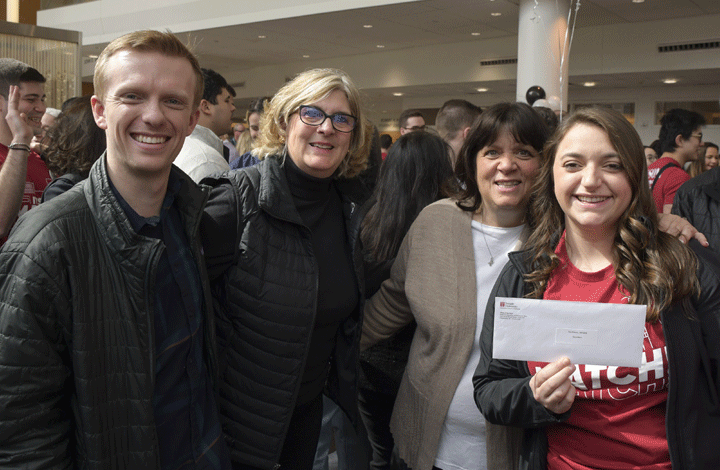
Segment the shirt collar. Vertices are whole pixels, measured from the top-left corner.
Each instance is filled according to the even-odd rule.
[[[182,182],[177,175],[171,172],[169,178],[167,189],[161,208],[160,216],[144,217],[138,214],[121,195],[114,185],[111,179],[108,177],[109,186],[128,219],[134,231],[138,234],[144,226],[148,225],[156,227],[173,204],[176,196],[179,192]]]

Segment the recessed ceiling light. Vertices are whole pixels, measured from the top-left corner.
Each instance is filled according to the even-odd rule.
[[[480,36],[481,33],[479,32],[472,32],[471,35],[474,36]]]
[[[663,80],[663,83],[668,84],[674,84],[678,82],[678,80],[674,78],[668,78]]]
[[[260,39],[264,39],[267,37],[264,35],[259,35],[258,38]]]
[[[383,48],[386,46],[382,45],[378,45],[375,47],[379,48]]]
[[[596,82],[585,82],[584,81],[583,86],[588,87],[592,87],[596,86]]]
[[[488,88],[477,88],[476,90],[479,92],[487,92],[488,90]]]
[[[491,16],[498,17],[496,16],[501,16],[502,13],[498,12],[495,12],[491,13]]]
[[[399,97],[404,95],[402,94],[404,93],[399,92],[395,92],[394,94],[393,92],[393,96]]]
[[[370,24],[366,24],[364,25],[363,26],[363,27],[368,29],[373,27],[374,26]]]
[[[310,58],[310,55],[303,55],[303,58]]]
[[[88,56],[89,58],[96,59],[98,58],[98,55],[92,55],[92,54]]]
[[[644,3],[645,0],[632,0],[633,3]]]

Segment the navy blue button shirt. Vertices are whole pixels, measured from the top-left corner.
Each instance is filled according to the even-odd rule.
[[[154,298],[154,311],[156,375],[153,401],[162,470],[218,469],[230,469],[228,450],[223,438],[214,395],[204,359],[204,314],[202,286],[199,271],[194,259],[175,199],[183,183],[172,173],[159,216],[145,218],[137,214],[110,183],[111,188],[137,234],[161,240],[164,246],[156,271]]]

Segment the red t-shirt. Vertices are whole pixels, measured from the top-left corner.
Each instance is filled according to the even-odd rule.
[[[664,205],[668,204],[672,204],[676,192],[683,183],[690,179],[690,175],[682,169],[677,161],[669,157],[664,157],[657,160],[648,166],[648,178],[651,188],[656,176],[661,168],[670,163],[674,163],[674,165],[669,167],[663,171],[653,190],[653,197],[658,213],[662,213]]]
[[[45,163],[37,153],[31,152],[28,157],[27,172],[24,192],[18,217],[34,207],[40,204],[43,191],[51,181],[51,177]],[[7,157],[9,150],[7,146],[0,144],[0,167],[3,165]],[[0,238],[0,245],[5,242],[5,238]]]
[[[578,365],[571,379],[576,389],[576,396],[568,421],[547,428],[548,446],[548,470],[567,469],[581,470],[600,469],[671,469],[665,426],[665,407],[667,398],[668,368],[666,347],[661,323],[646,323],[643,345],[643,359],[641,368],[615,367],[592,365]],[[587,273],[579,270],[568,261],[564,235],[555,251],[562,261],[549,280],[543,299],[613,303],[628,303],[628,297],[618,285],[612,265],[598,272]],[[528,362],[529,369],[533,374],[548,363]]]

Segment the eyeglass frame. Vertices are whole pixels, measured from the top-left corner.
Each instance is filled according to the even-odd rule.
[[[703,137],[703,133],[701,132],[699,133],[691,133],[690,136],[693,137],[697,137],[702,142]]]
[[[329,115],[321,109],[316,106],[310,105],[300,105],[297,112],[299,118],[304,124],[315,127],[321,127],[327,119],[330,118],[332,128],[337,132],[346,133],[350,133],[357,127],[358,118],[350,114],[338,112]],[[318,111],[324,116],[322,121],[317,124],[313,124],[305,122],[302,117],[302,112],[303,108],[310,108],[314,109]],[[341,130],[335,127],[335,123],[332,118],[336,116],[344,116],[349,117],[353,119],[353,125],[351,129],[347,131]]]
[[[412,132],[421,131],[425,131],[427,125],[421,125],[423,126],[404,127],[402,128],[408,130],[409,130]]]

